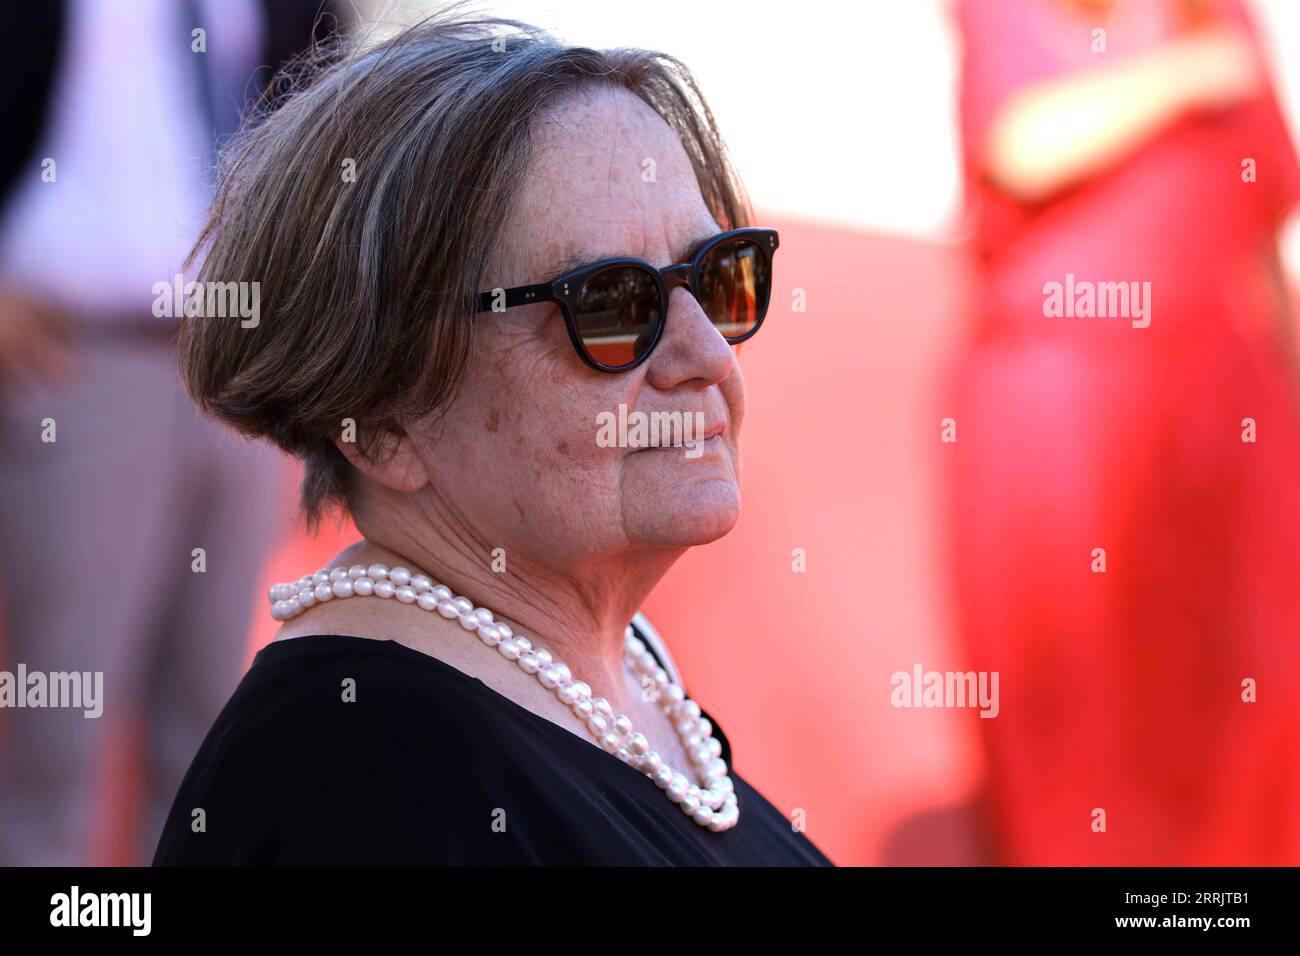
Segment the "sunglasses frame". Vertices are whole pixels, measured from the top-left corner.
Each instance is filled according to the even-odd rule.
[[[504,309],[552,300],[557,303],[564,318],[572,344],[585,363],[598,371],[615,373],[631,370],[646,360],[657,346],[666,325],[669,299],[673,289],[683,285],[693,294],[698,281],[698,270],[708,254],[724,243],[741,239],[750,239],[764,257],[769,280],[756,310],[757,317],[752,328],[739,337],[722,337],[730,344],[738,344],[753,336],[762,324],[770,301],[773,254],[779,246],[779,235],[775,229],[747,227],[722,232],[701,244],[686,261],[660,268],[637,258],[614,258],[597,261],[566,272],[550,282],[486,291],[479,294],[477,312],[500,311],[493,308],[493,301],[504,292]],[[618,366],[603,365],[590,356],[582,343],[574,316],[583,286],[597,274],[614,267],[636,267],[652,275],[658,287],[662,303],[652,340],[641,355],[630,363]]]

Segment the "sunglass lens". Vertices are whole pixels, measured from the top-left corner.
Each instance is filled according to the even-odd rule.
[[[632,266],[613,266],[589,278],[579,293],[573,315],[580,339],[589,356],[597,363],[612,368],[629,365],[641,357],[653,342],[659,323],[662,306],[658,283],[652,275],[643,269]]]
[[[732,341],[742,339],[752,332],[765,313],[770,291],[770,272],[764,251],[755,241],[742,238],[721,243],[707,254],[700,265],[695,293],[703,310],[725,338]]]

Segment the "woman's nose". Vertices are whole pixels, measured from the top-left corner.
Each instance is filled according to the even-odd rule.
[[[670,291],[667,317],[661,340],[649,360],[648,378],[657,389],[666,390],[687,383],[694,383],[695,387],[704,388],[722,381],[731,373],[735,359],[733,348],[722,336],[689,289],[683,286]]]

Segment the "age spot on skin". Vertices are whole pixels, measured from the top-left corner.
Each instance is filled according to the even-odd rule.
[[[486,423],[486,430],[493,433],[498,432],[500,420],[500,410],[494,407],[489,411]]]

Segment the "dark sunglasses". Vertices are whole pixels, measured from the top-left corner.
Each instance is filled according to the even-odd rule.
[[[630,258],[608,259],[582,266],[545,283],[479,293],[478,312],[501,311],[515,306],[551,301],[558,303],[576,351],[587,364],[600,371],[619,372],[634,368],[648,357],[662,336],[671,290],[685,285],[726,341],[736,345],[755,334],[767,311],[771,291],[772,257],[780,242],[776,230],[744,227],[719,234],[701,244],[687,261],[660,269],[647,262]]]

